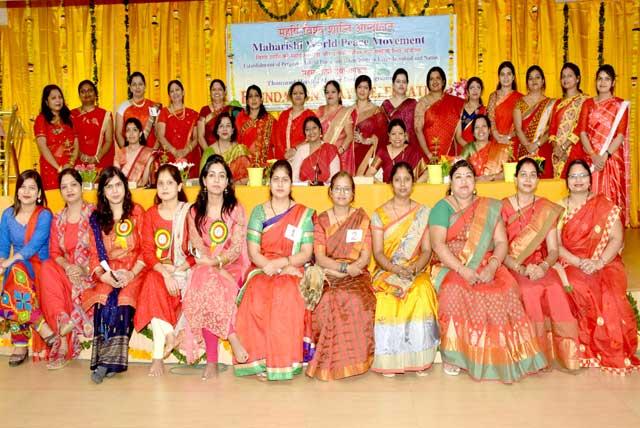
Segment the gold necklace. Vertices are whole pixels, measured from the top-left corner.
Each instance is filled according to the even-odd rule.
[[[146,100],[143,97],[141,104],[137,104],[132,97],[130,101],[133,105],[134,106],[139,108],[144,107],[145,103]]]
[[[270,208],[274,215],[274,217],[278,215],[275,211],[272,205],[272,201],[270,198],[269,203]],[[289,199],[289,202],[287,207],[281,214],[287,211],[291,206],[291,199]]]
[[[182,109],[182,113],[181,117],[176,114],[172,105],[169,109],[170,113],[179,120],[184,120],[186,116],[186,109],[184,106]]]
[[[345,220],[340,221],[340,220],[336,214],[335,211],[334,207],[332,207],[331,210],[334,217],[339,226],[342,226],[343,222],[349,217],[351,211],[351,207],[348,208],[348,210],[347,214],[344,219]]]

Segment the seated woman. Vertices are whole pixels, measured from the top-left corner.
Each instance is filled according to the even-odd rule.
[[[511,151],[510,146],[490,140],[491,126],[488,116],[484,115],[478,115],[472,122],[474,141],[464,146],[461,157],[466,160],[471,164],[478,175],[477,181],[492,181],[504,179],[503,166],[503,162],[509,162],[511,157]]]
[[[323,142],[322,126],[318,117],[312,116],[304,120],[304,128],[306,140],[305,143],[299,145],[294,156],[291,160],[291,165],[293,172],[293,182],[316,182],[327,183],[336,173],[340,171],[340,160],[338,152],[335,145]]]
[[[189,255],[186,222],[189,205],[184,191],[180,171],[174,165],[164,164],[158,170],[156,176],[157,194],[153,205],[144,215],[141,235],[142,243],[142,257],[146,265],[150,268],[147,272],[138,299],[138,305],[134,318],[134,328],[139,331],[149,324],[153,335],[153,343],[152,362],[148,376],[159,376],[164,374],[163,360],[176,345],[174,329],[181,312],[181,302],[185,289],[190,267],[194,264],[194,259]]]
[[[51,226],[50,243],[49,247],[50,259],[42,264],[41,275],[47,282],[40,295],[41,307],[47,322],[62,339],[53,346],[49,354],[48,369],[58,369],[63,367],[72,359],[76,358],[82,350],[79,338],[81,336],[91,340],[93,333],[92,312],[87,313],[82,307],[82,298],[85,291],[94,285],[89,274],[89,259],[90,255],[89,236],[90,232],[89,219],[94,209],[94,205],[84,201],[82,197],[82,179],[77,170],[68,167],[59,174],[60,192],[65,205],[60,213],[56,214]]]
[[[602,195],[590,193],[591,171],[588,164],[582,159],[575,159],[568,165],[567,174],[568,197],[562,201],[566,211],[559,224],[560,255],[559,270],[565,287],[569,289],[569,296],[577,308],[579,328],[579,354],[582,367],[597,367],[615,373],[624,374],[640,368],[640,360],[636,355],[638,338],[634,313],[626,297],[627,279],[620,253],[623,245],[623,229],[621,219],[621,208]]]
[[[504,263],[510,270],[519,285],[526,313],[534,325],[538,342],[549,362],[554,362],[563,369],[575,370],[580,368],[578,357],[578,326],[560,279],[555,269],[550,269],[556,262],[558,255],[558,246],[556,226],[559,217],[563,210],[561,206],[557,205],[542,197],[536,197],[535,192],[541,172],[535,160],[524,157],[516,165],[516,194],[502,201],[501,215],[506,227],[507,237],[509,242],[508,253]]]
[[[246,184],[248,180],[248,174],[247,169],[250,165],[250,153],[246,146],[237,143],[237,130],[233,119],[228,112],[222,112],[217,117],[213,130],[215,137],[215,142],[205,149],[201,158],[199,170],[201,171],[207,162],[209,157],[215,154],[221,155],[232,172],[234,179],[234,183],[241,184]]]
[[[41,290],[40,279],[40,263],[49,258],[49,237],[52,214],[46,207],[47,201],[40,175],[35,170],[26,170],[19,175],[16,182],[16,191],[13,205],[4,210],[0,223],[0,267],[3,272],[2,295],[0,302],[0,317],[8,321],[11,333],[11,342],[14,348],[9,360],[9,366],[17,366],[23,363],[28,355],[28,347],[32,326],[48,347],[56,344],[56,336],[46,322],[40,309],[39,295]],[[38,336],[33,336],[34,360],[46,356],[46,351]]]
[[[430,281],[427,266],[431,253],[428,230],[429,209],[411,199],[414,181],[411,165],[401,161],[394,165],[391,172],[391,180],[394,197],[375,211],[371,221],[373,253],[377,266],[373,275],[373,287],[376,292],[377,301],[375,319],[375,353],[372,370],[388,376],[413,371],[420,375],[430,368],[434,360],[440,339],[437,321],[437,304],[436,295]]]
[[[142,187],[147,185],[150,181],[151,169],[154,158],[152,148],[146,146],[146,142],[141,122],[137,118],[131,117],[126,120],[125,125],[125,145],[124,149],[120,150],[116,156],[114,165],[122,170],[128,182],[135,182],[137,186]]]
[[[203,380],[215,375],[218,361],[218,338],[228,339],[232,347],[235,362],[246,363],[248,356],[235,332],[236,316],[236,297],[249,265],[246,242],[246,223],[244,209],[236,199],[231,170],[220,155],[212,155],[200,173],[200,191],[188,217],[189,231],[189,240],[196,259],[183,301],[186,329],[182,342],[187,351],[188,360],[192,361],[196,359],[195,348],[206,348],[207,364],[202,376]]]
[[[368,216],[362,208],[356,209],[351,206],[355,195],[355,186],[352,178],[347,172],[342,171],[332,177],[329,192],[333,207],[319,215],[315,224],[314,239],[314,252],[316,264],[324,269],[326,280],[322,296],[312,315],[312,333],[311,340],[315,345],[315,354],[306,371],[306,375],[323,380],[339,379],[364,373],[368,370],[373,360],[374,346],[373,328],[376,300],[371,288],[371,278],[367,269],[371,255],[371,236],[369,227],[370,221]]]
[[[302,372],[305,305],[299,289],[299,284],[303,274],[303,267],[311,258],[313,247],[313,210],[295,202],[291,198],[292,169],[286,160],[277,160],[272,167],[270,181],[270,197],[268,201],[255,207],[249,220],[247,238],[249,256],[253,266],[240,295],[236,327],[237,334],[249,355],[246,363],[235,365],[235,374],[239,376],[254,375],[265,376],[269,380],[288,380]]]
[[[365,176],[376,176],[381,168],[384,183],[389,183],[391,179],[391,172],[396,163],[401,162],[406,162],[411,166],[413,176],[417,178],[416,182],[426,182],[426,165],[421,152],[417,149],[415,145],[408,144],[408,136],[405,125],[402,119],[397,118],[390,121],[387,128],[389,144],[378,147],[376,155],[372,163],[365,171]]]
[[[94,333],[90,368],[92,372],[91,378],[93,382],[99,384],[106,378],[127,370],[128,362],[128,344],[133,331],[133,320],[141,285],[144,279],[145,264],[141,252],[141,234],[144,210],[133,202],[126,178],[122,171],[115,167],[108,167],[101,172],[98,183],[97,200],[97,207],[90,218],[90,251],[89,268],[95,283],[94,288],[86,290],[82,297],[84,310],[94,309]]]
[[[500,201],[475,196],[475,174],[472,165],[463,159],[454,164],[450,172],[450,195],[433,206],[429,220],[431,240],[436,256],[432,262],[432,279],[438,292],[441,339],[440,349],[446,374],[456,375],[464,368],[474,380],[497,380],[510,383],[546,368],[548,363],[537,342],[533,325],[527,316],[521,301],[517,282],[502,263],[507,253],[508,245],[505,228],[500,216]]]

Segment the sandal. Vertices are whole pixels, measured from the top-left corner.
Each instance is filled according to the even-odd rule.
[[[46,364],[48,365],[46,366],[48,370],[58,370],[66,367],[69,363],[71,361],[65,358],[59,358],[57,359],[52,361]]]
[[[12,367],[16,367],[22,364],[26,359],[28,355],[28,349],[27,351],[21,354],[17,354],[15,353],[10,356],[8,364]]]

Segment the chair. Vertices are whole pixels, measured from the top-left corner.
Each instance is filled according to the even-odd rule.
[[[25,134],[25,129],[21,120],[18,114],[18,107],[14,106],[11,112],[0,112],[0,121],[5,116],[10,116],[9,121],[9,125],[6,133],[6,137],[0,137],[0,172],[2,176],[2,195],[6,196],[9,195],[9,180],[16,179],[20,172],[19,164],[18,160],[20,156]],[[12,163],[15,174],[11,174]]]

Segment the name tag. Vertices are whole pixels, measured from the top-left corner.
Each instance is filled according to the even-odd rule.
[[[346,238],[346,242],[349,243],[355,243],[362,242],[363,236],[363,230],[361,229],[348,229],[347,231]]]
[[[298,242],[301,240],[302,234],[302,230],[299,228],[290,224],[286,227],[285,237],[288,239],[294,242]]]

